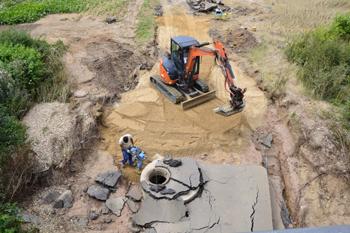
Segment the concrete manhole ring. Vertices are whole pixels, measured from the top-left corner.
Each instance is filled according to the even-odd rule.
[[[170,176],[170,172],[165,168],[157,167],[152,169],[151,169],[146,173],[145,180],[149,185],[153,186],[158,184],[162,184],[164,185],[169,182]]]
[[[74,96],[78,98],[80,98],[84,97],[88,95],[88,92],[87,92],[83,90],[78,90],[74,92]]]

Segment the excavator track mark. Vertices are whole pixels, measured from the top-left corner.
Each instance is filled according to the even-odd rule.
[[[155,75],[150,77],[150,80],[152,84],[153,85],[164,95],[172,102],[176,104],[181,102],[183,99],[183,95],[174,87],[167,85],[160,79],[159,75]]]

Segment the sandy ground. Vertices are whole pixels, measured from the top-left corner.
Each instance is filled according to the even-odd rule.
[[[248,88],[245,98],[247,104],[244,111],[235,115],[227,117],[216,114],[211,110],[227,103],[229,96],[224,87],[224,78],[219,68],[215,67],[213,57],[204,57],[200,70],[200,77],[209,84],[211,89],[216,89],[217,98],[201,105],[185,111],[178,105],[173,104],[150,84],[149,77],[159,72],[159,66],[157,62],[152,70],[142,75],[137,89],[121,95],[121,100],[116,108],[106,110],[102,120],[109,128],[101,127],[101,136],[105,139],[100,148],[117,155],[117,161],[123,160],[118,141],[122,135],[128,133],[132,135],[136,145],[143,149],[150,157],[158,153],[163,156],[171,154],[175,157],[191,157],[206,153],[216,153],[224,152],[237,155],[244,151],[248,145],[250,132],[260,124],[263,115],[267,106],[267,101],[263,93],[257,86],[254,79],[250,77],[235,64],[231,62],[239,86]],[[186,35],[196,38],[200,43],[212,41],[208,33],[212,16],[197,17],[186,13],[189,9],[186,3],[169,3],[162,1],[164,15],[156,20],[159,24],[157,35],[157,42],[162,49],[169,50],[170,38],[175,36]],[[125,169],[128,179],[136,182],[138,178],[130,169]]]

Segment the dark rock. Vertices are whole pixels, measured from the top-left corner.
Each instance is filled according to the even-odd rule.
[[[57,200],[53,207],[54,208],[63,208],[64,204],[63,200]]]
[[[135,202],[130,199],[128,199],[127,202],[126,202],[130,210],[134,213],[136,213],[138,210],[138,206]]]
[[[25,223],[32,223],[36,221],[37,221],[38,217],[39,216],[32,215],[18,214],[19,217],[22,217]]]
[[[172,194],[176,193],[176,191],[170,188],[169,189],[165,189],[160,192],[163,196],[164,195]]]
[[[172,167],[177,167],[182,165],[182,164],[181,160],[171,160],[173,161],[169,162],[169,166]]]
[[[266,146],[267,147],[271,148],[271,144],[273,140],[273,136],[271,132],[263,141],[262,144]]]
[[[130,229],[129,227],[130,232],[137,233],[141,231],[141,229],[131,226]]]
[[[109,24],[116,22],[116,19],[109,19],[111,20],[107,20],[105,21]]]
[[[87,193],[88,189],[88,187],[87,187],[82,191],[85,193]]]
[[[61,194],[57,191],[53,190],[51,191],[50,191],[48,195],[44,198],[44,200],[42,204],[47,204],[45,205],[53,203],[60,195]]]
[[[169,200],[163,199],[158,200],[154,199],[148,195],[147,195],[141,207],[137,213],[131,216],[130,220],[137,225],[143,227],[150,227],[151,224],[161,220],[162,222],[166,222],[171,223],[177,222],[181,219],[186,216],[186,208],[182,199]],[[163,210],[166,208],[166,211]]]
[[[150,190],[156,192],[157,194],[160,190],[161,191],[166,188],[166,186],[161,184],[157,184],[157,185],[152,186],[151,185]]]
[[[92,212],[91,214],[90,212],[90,216],[91,220],[96,220],[97,219],[99,215],[95,214],[97,213]]]
[[[142,197],[142,192],[141,190],[137,188],[134,188],[130,190],[126,195],[126,197],[128,197],[132,199],[132,200],[137,202],[141,201]]]
[[[90,186],[87,192],[90,196],[102,201],[104,201],[108,199],[109,191],[109,189],[100,187],[98,186],[92,185],[94,186]]]
[[[112,188],[115,187],[115,186],[120,178],[122,177],[122,174],[119,173],[114,171],[113,172],[109,171],[103,174],[99,174],[98,178],[95,179],[95,182],[97,182],[101,184]]]
[[[103,203],[102,212],[102,214],[108,214],[109,212],[109,210],[105,203]]]
[[[58,197],[56,202],[53,207],[56,208],[62,208],[64,207],[65,209],[73,207],[72,206],[72,204],[71,204],[74,200],[72,196],[72,192],[71,190],[67,190]]]
[[[108,199],[106,202],[106,206],[115,214],[119,217],[121,214],[121,212],[124,207],[124,205],[127,199],[124,197],[120,197],[116,198]]]
[[[113,220],[109,217],[105,217],[107,218],[104,218],[105,222],[105,223],[109,223]]]

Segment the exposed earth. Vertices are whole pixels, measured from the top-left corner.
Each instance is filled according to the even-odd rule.
[[[285,57],[273,53],[258,67],[243,56],[264,39],[279,38],[280,44],[285,44],[281,34],[291,29],[291,22],[276,25],[276,17],[284,11],[279,8],[285,5],[259,1],[222,1],[238,13],[230,15],[225,21],[215,20],[213,13],[195,13],[185,1],[175,1],[161,0],[163,15],[155,18],[158,25],[153,38],[142,46],[135,44],[136,15],[141,8],[142,0],[135,0],[127,4],[128,10],[122,21],[111,24],[103,22],[104,17],[88,16],[80,17],[76,14],[49,15],[35,23],[16,26],[30,31],[32,36],[44,36],[48,42],[53,43],[59,39],[69,46],[65,59],[72,91],[83,90],[89,94],[83,98],[72,97],[70,103],[58,110],[41,104],[36,113],[28,114],[26,122],[36,128],[30,136],[40,144],[58,140],[66,141],[67,152],[79,141],[68,141],[77,124],[84,133],[75,135],[84,142],[80,153],[70,152],[67,159],[65,154],[56,153],[54,158],[41,158],[53,163],[52,185],[41,190],[21,204],[25,214],[38,215],[38,220],[28,225],[39,228],[43,232],[128,232],[133,223],[129,220],[132,212],[126,203],[120,217],[110,213],[102,216],[103,203],[88,196],[83,190],[95,184],[94,180],[101,172],[118,171],[125,175],[119,182],[117,191],[111,194],[110,198],[125,196],[134,187],[140,189],[140,174],[135,172],[135,168],[128,165],[124,168],[119,165],[122,158],[118,140],[126,132],[133,135],[135,144],[147,152],[149,158],[144,165],[151,163],[154,156],[171,154],[175,157],[194,157],[200,163],[221,164],[251,164],[266,167],[269,176],[270,194],[274,199],[273,204],[279,214],[281,209],[291,213],[291,218],[285,217],[289,222],[274,222],[273,229],[283,229],[287,227],[306,227],[350,224],[349,187],[340,174],[333,174],[329,158],[338,155],[322,114],[322,109],[328,109],[328,105],[318,101],[313,101],[303,95],[300,86],[295,80],[295,74],[290,76],[285,95],[274,98],[269,95],[268,88],[262,83],[260,74],[266,69],[285,66]],[[170,38],[179,35],[193,36],[201,43],[214,40],[221,40],[228,50],[233,71],[240,87],[247,87],[246,106],[243,112],[226,118],[216,114],[211,110],[226,103],[229,97],[224,88],[224,78],[211,57],[204,57],[201,64],[200,77],[216,90],[217,98],[184,112],[179,105],[174,105],[150,84],[149,77],[159,72],[159,59],[170,50]],[[72,208],[55,209],[50,205],[41,205],[44,198],[52,189],[61,192],[71,189],[74,199]],[[55,136],[56,128],[65,127],[65,118],[59,118],[57,124],[50,123],[50,119],[56,119],[61,113],[73,120],[61,138]],[[100,214],[98,220],[89,220],[88,226],[81,225],[77,219],[89,219],[92,212]],[[261,144],[271,132],[273,137],[271,147]],[[42,128],[48,126],[47,140],[42,139]],[[107,215],[111,219],[111,223],[106,222]],[[304,27],[297,24],[296,30]],[[51,155],[44,150],[45,157]],[[80,122],[90,122],[87,126]],[[253,27],[257,28],[256,32],[251,31]],[[8,28],[1,25],[0,30]],[[59,21],[67,17],[68,21]],[[59,148],[59,143],[52,150]]]

